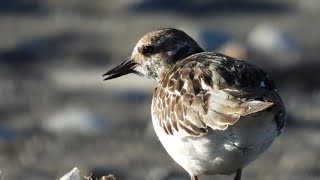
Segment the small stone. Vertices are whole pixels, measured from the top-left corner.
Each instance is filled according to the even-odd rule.
[[[80,180],[80,170],[76,167],[75,166],[72,170],[59,179],[60,180]]]

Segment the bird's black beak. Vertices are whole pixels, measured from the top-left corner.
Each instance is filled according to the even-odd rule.
[[[134,69],[137,65],[131,57],[129,57],[123,62],[117,66],[110,70],[101,76],[105,79],[103,80],[108,80],[116,78],[130,73],[134,73],[135,71]]]

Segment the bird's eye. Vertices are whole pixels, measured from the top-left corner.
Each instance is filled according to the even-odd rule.
[[[145,55],[149,55],[153,53],[154,51],[154,47],[152,46],[145,46],[141,47],[138,49],[141,54]]]

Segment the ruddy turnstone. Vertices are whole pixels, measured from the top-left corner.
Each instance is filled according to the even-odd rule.
[[[256,158],[269,147],[274,140],[283,130],[285,123],[285,108],[273,82],[265,72],[256,66],[219,53],[206,52],[189,36],[181,30],[170,28],[165,28],[152,31],[143,36],[136,45],[130,57],[120,64],[103,75],[106,80],[133,73],[157,80],[152,103],[152,120],[155,131],[162,144],[172,158],[189,173],[192,180],[198,180],[198,175],[227,174],[236,173],[234,180],[240,180],[242,169]]]

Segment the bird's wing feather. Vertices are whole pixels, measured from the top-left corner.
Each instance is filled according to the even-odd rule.
[[[280,106],[284,115],[284,109],[281,100],[277,94],[273,83],[263,71],[257,67],[231,58],[223,55],[210,53],[202,53],[191,56],[174,67],[159,83],[155,91],[153,102],[153,115],[157,117],[160,125],[167,134],[175,134],[183,132],[184,134],[194,136],[200,136],[208,132],[209,128],[216,130],[224,130],[238,121],[240,117],[259,112],[273,106]],[[281,121],[284,121],[284,117],[281,117]]]

